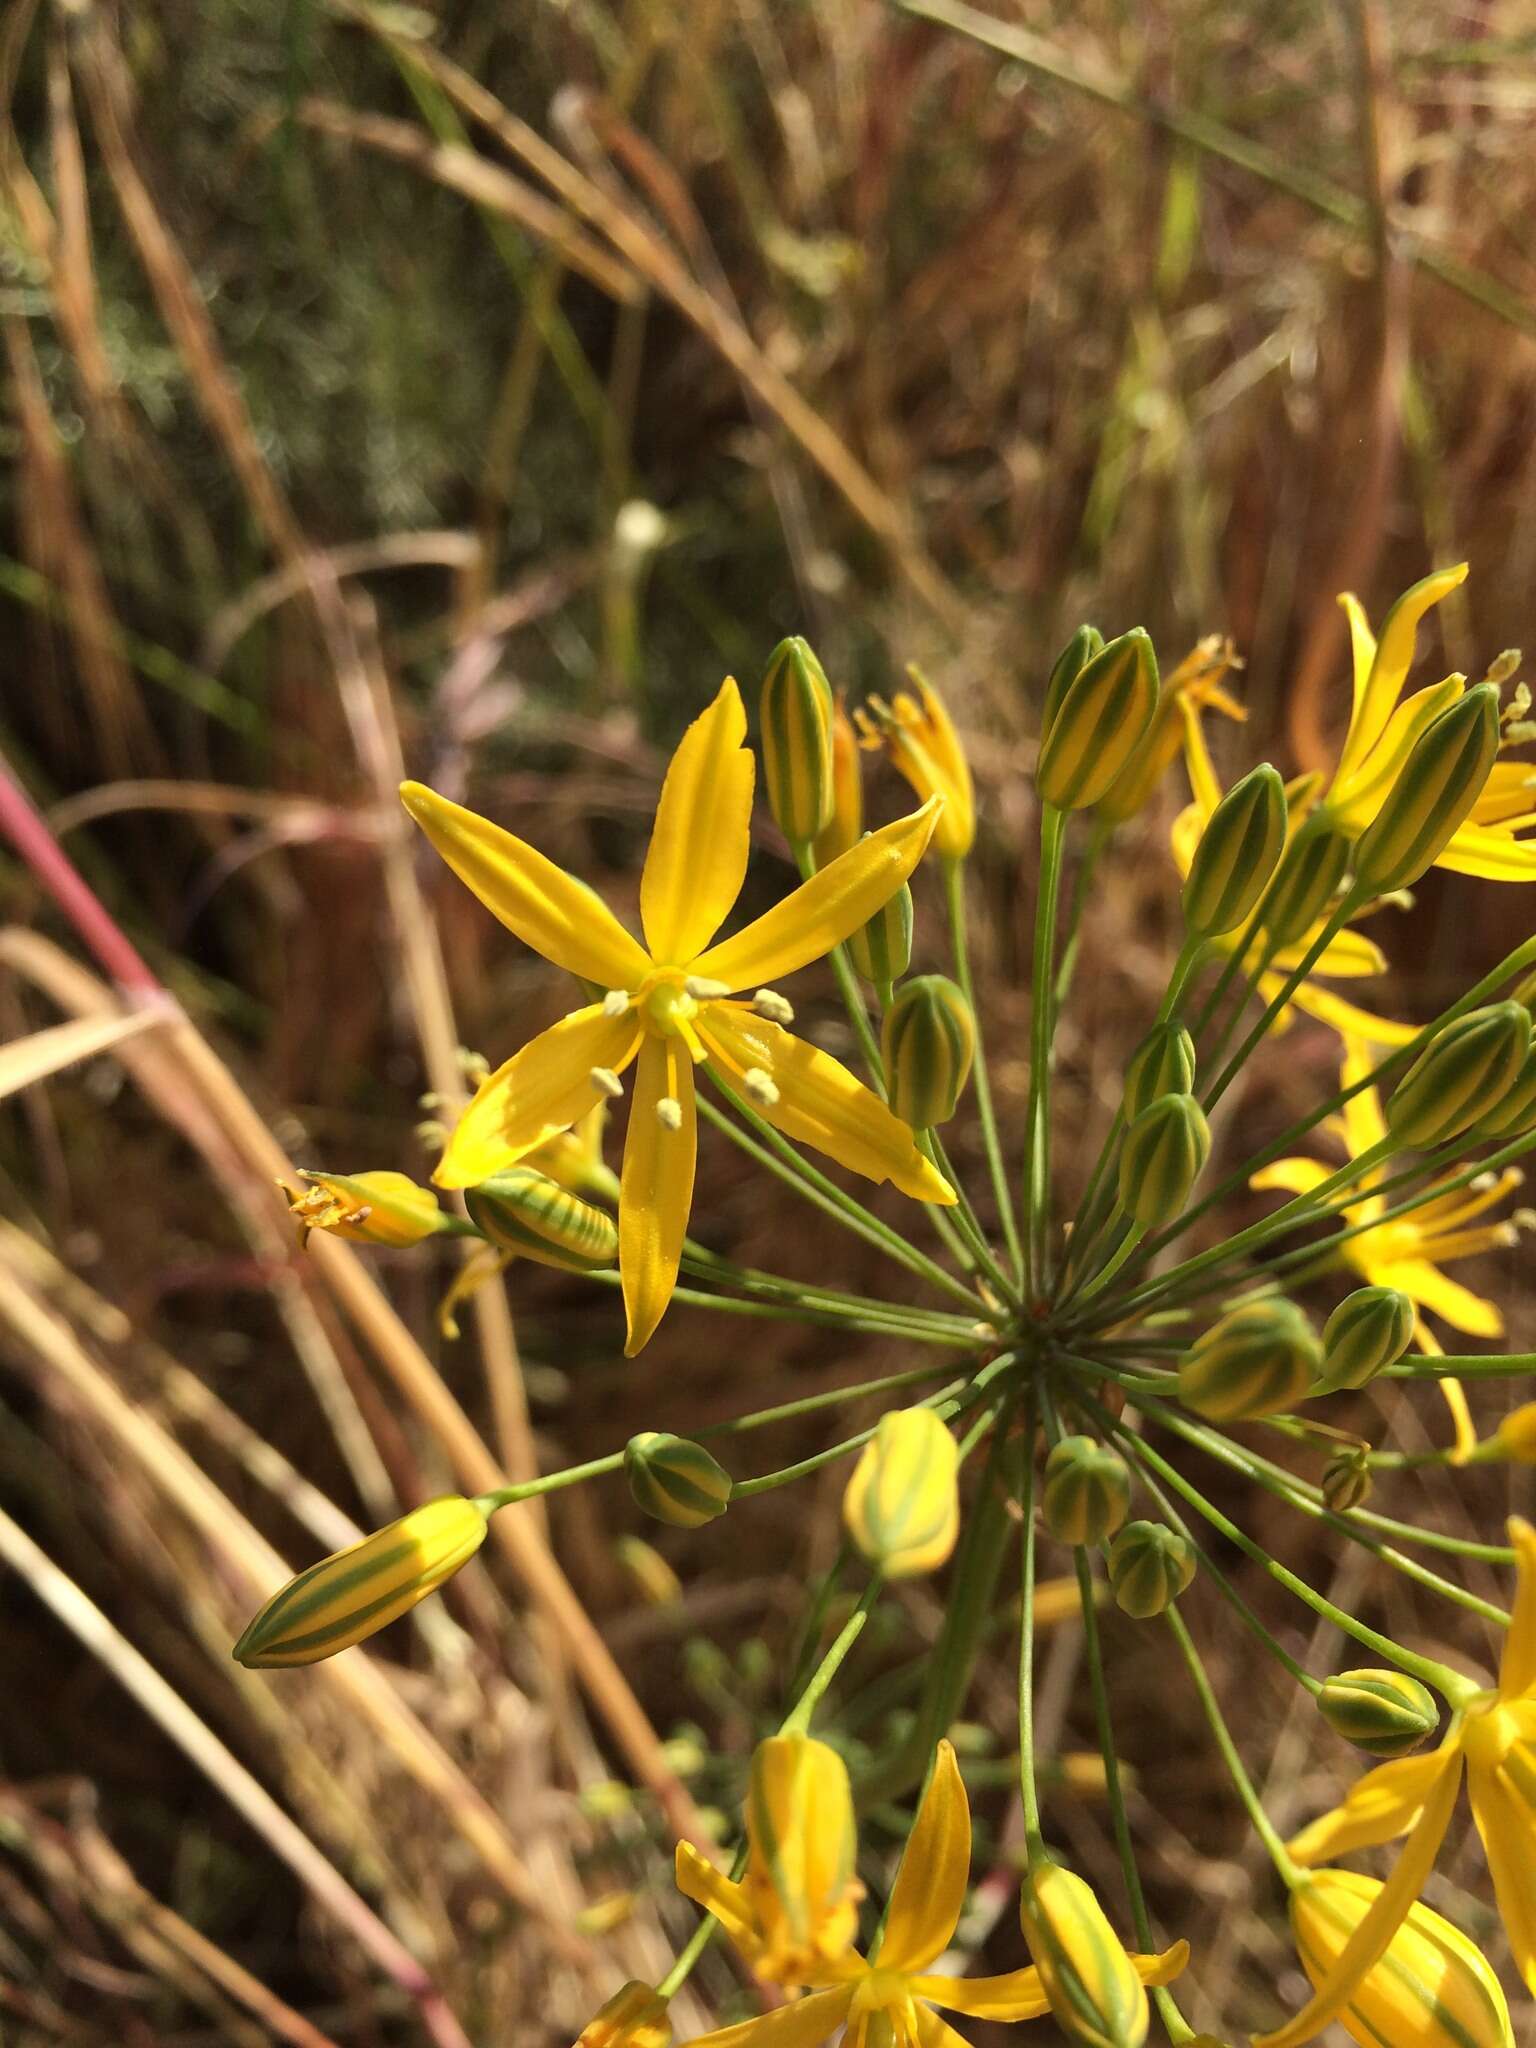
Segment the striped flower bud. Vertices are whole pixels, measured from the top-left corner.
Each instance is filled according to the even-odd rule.
[[[1406,1755],[1426,1741],[1439,1725],[1439,1712],[1432,1694],[1420,1681],[1397,1670],[1367,1668],[1336,1674],[1326,1680],[1317,1698],[1318,1711],[1333,1731],[1374,1758],[1391,1759]]]
[[[1400,1147],[1424,1149],[1461,1135],[1483,1117],[1495,1114],[1520,1075],[1530,1048],[1531,1016],[1518,1002],[1506,1001],[1470,1011],[1438,1033],[1395,1089],[1386,1106],[1386,1120],[1391,1137]]]
[[[1066,2038],[1082,2048],[1141,2048],[1147,2037],[1150,2015],[1146,1989],[1087,1882],[1043,1855],[1033,1860],[1021,1883],[1020,1916],[1024,1937],[1053,2015]]]
[[[1536,1050],[1532,1050],[1511,1085],[1489,1113],[1476,1121],[1466,1134],[1469,1142],[1504,1141],[1523,1135],[1536,1125]]]
[[[1132,1122],[1124,1136],[1119,1168],[1120,1205],[1139,1223],[1148,1228],[1167,1222],[1181,1212],[1210,1152],[1210,1131],[1202,1110],[1193,1095],[1169,1093],[1155,1098]]]
[[[1096,804],[1126,766],[1147,731],[1156,709],[1159,686],[1157,663],[1150,639],[1139,627],[1107,644],[1083,667],[1067,687],[1043,736],[1035,779],[1042,800],[1061,810],[1077,810]]]
[[[847,1487],[843,1507],[845,1526],[864,1557],[890,1577],[912,1576],[934,1570],[946,1561],[954,1547],[959,1525],[958,1448],[949,1428],[929,1409],[914,1408],[887,1413],[864,1448]]]
[[[923,975],[906,982],[896,992],[882,1023],[882,1048],[893,1111],[916,1130],[946,1122],[952,1116],[968,1077],[974,1048],[974,1025],[971,1010],[956,983],[941,975]]]
[[[452,1220],[442,1210],[434,1193],[396,1171],[376,1170],[353,1176],[305,1170],[300,1177],[309,1185],[302,1191],[282,1186],[303,1244],[312,1230],[318,1229],[348,1240],[397,1247],[414,1246],[432,1234],[452,1228]]]
[[[1203,939],[1232,931],[1248,917],[1270,881],[1286,844],[1287,812],[1284,784],[1272,765],[1262,762],[1229,789],[1212,812],[1197,847],[1181,894],[1186,930]]]
[[[1412,885],[1433,863],[1470,812],[1488,780],[1499,749],[1499,691],[1493,683],[1475,685],[1431,722],[1415,743],[1376,816],[1357,843],[1355,854],[1356,884],[1368,894],[1379,895]]]
[[[755,1967],[770,1981],[803,1982],[806,1971],[846,1953],[854,1935],[861,1888],[855,1876],[856,1828],[849,1774],[841,1756],[831,1746],[802,1734],[774,1736],[759,1743],[752,1757],[746,1808],[749,1855],[743,1883],[764,1948]]]
[[[863,832],[862,767],[858,736],[840,695],[835,702],[832,719],[832,802],[830,819],[814,841],[814,861],[819,870],[857,843]]]
[[[1412,1339],[1415,1322],[1414,1306],[1410,1298],[1395,1288],[1375,1284],[1354,1291],[1334,1309],[1324,1326],[1319,1376],[1328,1391],[1361,1388],[1402,1356]]]
[[[1108,1558],[1109,1578],[1116,1602],[1124,1612],[1136,1619],[1152,1618],[1165,1610],[1192,1582],[1197,1561],[1192,1544],[1183,1535],[1163,1525],[1139,1519],[1127,1524],[1112,1540]]]
[[[465,1191],[465,1201],[471,1220],[486,1239],[500,1249],[557,1268],[577,1272],[591,1271],[613,1264],[619,1250],[615,1219],[531,1167],[519,1164]]]
[[[1363,2048],[1516,2048],[1507,2005],[1495,1972],[1474,1945],[1445,1919],[1420,1903],[1413,1904],[1382,1957],[1357,1987],[1339,2022]],[[1314,1987],[1321,1985],[1382,1890],[1380,1881],[1355,1872],[1325,1869],[1311,1873],[1290,1894],[1291,1925],[1301,1962]]]
[[[1045,1462],[1042,1489],[1043,1516],[1048,1530],[1060,1541],[1077,1545],[1102,1543],[1115,1533],[1125,1521],[1129,1503],[1130,1483],[1127,1465],[1112,1449],[1085,1435],[1066,1436],[1052,1448]]]
[[[1331,906],[1348,871],[1352,850],[1351,842],[1343,832],[1310,822],[1297,832],[1282,857],[1265,904],[1263,919],[1268,932],[1277,947],[1291,946],[1308,933]]]
[[[1131,1054],[1124,1074],[1123,1116],[1127,1123],[1134,1121],[1155,1099],[1166,1094],[1184,1095],[1191,1094],[1196,1072],[1195,1046],[1187,1029],[1174,1021],[1158,1023]]]
[[[1054,662],[1047,681],[1040,723],[1041,735],[1049,731],[1067,691],[1085,666],[1102,651],[1104,644],[1103,636],[1094,626],[1084,624],[1077,629]]]
[[[795,635],[782,641],[769,657],[760,694],[760,718],[765,790],[773,817],[793,846],[812,842],[831,822],[834,804],[832,693],[821,665],[805,639]]]
[[[486,1513],[476,1501],[448,1495],[421,1506],[376,1533],[307,1569],[270,1599],[251,1622],[233,1649],[235,1659],[249,1668],[278,1668],[312,1664],[370,1637],[431,1593],[475,1554],[486,1535]]]
[[[642,1511],[673,1527],[698,1528],[722,1515],[729,1504],[733,1481],[721,1466],[701,1445],[668,1433],[651,1431],[637,1434],[628,1441],[624,1456],[626,1475],[633,1498]]]
[[[1280,1299],[1262,1299],[1238,1306],[1199,1337],[1179,1367],[1178,1394],[1183,1405],[1210,1420],[1220,1422],[1247,1420],[1282,1412],[1304,1399],[1318,1373],[1323,1352],[1306,1318],[1294,1304]]]
[[[607,2001],[585,2026],[573,2048],[672,2048],[673,2031],[667,2017],[667,2005],[650,1986],[631,1979]]]
[[[1373,1484],[1368,1453],[1357,1448],[1347,1448],[1335,1454],[1328,1462],[1322,1474],[1321,1490],[1325,1504],[1335,1513],[1345,1513],[1363,1504],[1371,1495]]]
[[[889,988],[905,974],[911,961],[913,930],[913,904],[910,888],[905,883],[847,942],[849,957],[860,976],[876,988]]]

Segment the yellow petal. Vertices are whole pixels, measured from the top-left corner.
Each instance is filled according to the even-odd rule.
[[[1458,1331],[1494,1339],[1503,1333],[1503,1318],[1496,1305],[1484,1300],[1444,1274],[1426,1260],[1403,1259],[1391,1261],[1392,1285],[1398,1287],[1423,1308],[1440,1317]]]
[[[946,1205],[954,1202],[954,1192],[917,1148],[912,1131],[835,1059],[741,1005],[716,1001],[701,1007],[696,1026],[712,1060],[731,1087],[741,1090],[745,1074],[754,1069],[768,1076],[779,1098],[771,1104],[756,1099],[757,1112],[787,1136],[811,1146],[877,1183],[888,1180],[913,1199]]]
[[[844,2022],[851,1999],[851,1990],[842,1987],[813,1995],[791,2005],[709,2033],[691,2040],[687,2048],[821,2048]]]
[[[524,842],[479,815],[444,798],[419,783],[402,784],[402,802],[444,860],[491,912],[519,938],[553,963],[604,988],[635,988],[649,968],[645,953],[591,888],[572,877]]]
[[[1365,695],[1376,653],[1377,643],[1360,600],[1352,593],[1341,593],[1338,600],[1348,622],[1351,646],[1353,678],[1353,705],[1352,720],[1358,717]]]
[[[1388,964],[1384,953],[1373,941],[1358,932],[1343,930],[1335,934],[1308,973],[1331,978],[1365,978],[1382,973]],[[1283,948],[1276,954],[1272,963],[1275,970],[1285,973],[1300,965],[1307,954],[1321,927],[1315,926],[1293,945]]]
[[[910,1987],[914,1995],[971,2017],[1006,2022],[1016,2022],[1042,2016],[1050,2010],[1038,1970],[1030,1965],[998,1976],[964,1979],[936,1976],[914,1976]]]
[[[1166,1950],[1155,1955],[1131,1954],[1129,1958],[1132,1966],[1144,1985],[1151,1987],[1164,1986],[1178,1977],[1187,1967],[1191,1951],[1188,1941],[1181,1939],[1173,1944]]]
[[[647,944],[656,962],[686,966],[708,944],[739,895],[747,867],[754,779],[754,759],[745,745],[746,719],[737,685],[728,677],[710,707],[689,725],[666,772],[641,883],[640,908]]]
[[[1222,794],[1221,786],[1213,765],[1197,708],[1181,695],[1178,702],[1183,722],[1186,765],[1196,811],[1203,826],[1219,804]]]
[[[594,1068],[620,1073],[634,1057],[641,1033],[633,1017],[609,1018],[597,1004],[570,1014],[532,1040],[481,1084],[452,1134],[433,1178],[440,1187],[459,1188],[475,1185],[517,1161],[586,1114],[604,1095],[592,1078]]]
[[[1459,827],[1434,865],[1462,874],[1496,881],[1527,882],[1536,880],[1536,844],[1469,822]]]
[[[691,963],[697,976],[735,990],[773,981],[826,954],[863,925],[900,889],[920,860],[939,818],[940,802],[932,798],[921,809],[865,837],[739,933],[709,950]]]
[[[959,2033],[930,2008],[919,2006],[915,2010],[917,2048],[971,2048]],[[850,2034],[847,2048],[855,2048]]]
[[[1536,1998],[1536,1842],[1532,1838],[1529,1806],[1513,1799],[1496,1773],[1469,1769],[1469,1788],[1475,1821],[1482,1840],[1498,1907],[1515,1963],[1531,1994]]]
[[[696,1155],[696,1114],[692,1064],[681,1038],[648,1035],[640,1049],[622,1167],[619,1218],[621,1279],[628,1323],[625,1356],[635,1356],[656,1329],[669,1303],[675,1284],[691,1205]],[[678,1107],[677,1128],[664,1121],[658,1106],[668,1099]]]
[[[1332,1175],[1331,1170],[1320,1162],[1305,1157],[1293,1157],[1277,1160],[1251,1176],[1249,1186],[1258,1191],[1278,1190],[1294,1195],[1309,1193]]]
[[[1419,1035],[1419,1026],[1400,1024],[1364,1010],[1309,980],[1292,991],[1290,1003],[1342,1034],[1350,1033],[1368,1038],[1379,1047],[1394,1047],[1408,1043]],[[1282,984],[1277,977],[1267,975],[1261,979],[1260,987],[1267,1000],[1272,1000]]]
[[[958,1924],[969,1880],[971,1849],[971,1824],[967,1798],[952,1745],[942,1740],[937,1747],[932,1773],[894,1881],[878,1960],[880,1967],[911,1973],[924,1968],[947,1948]]]
[[[1453,1466],[1465,1464],[1477,1448],[1478,1437],[1461,1379],[1446,1376],[1437,1382],[1451,1418],[1453,1431],[1453,1444],[1449,1460]]]
[[[1431,1790],[1446,1766],[1444,1756],[1439,1752],[1396,1760],[1370,1770],[1355,1782],[1342,1804],[1314,1821],[1286,1846],[1294,1859],[1306,1867],[1316,1867],[1363,1848],[1375,1847],[1408,1832],[1415,1823]]]
[[[1345,1035],[1344,1057],[1341,1067],[1341,1086],[1348,1089],[1360,1088],[1345,1104],[1343,1114],[1347,1145],[1352,1158],[1357,1158],[1377,1145],[1388,1134],[1379,1091],[1375,1086],[1359,1088],[1359,1084],[1367,1080],[1378,1064],[1376,1045],[1365,1036],[1351,1032]]]
[[[1347,603],[1356,663],[1356,708],[1341,757],[1335,788],[1364,761],[1388,725],[1415,656],[1417,627],[1427,611],[1466,579],[1468,565],[1463,563],[1423,578],[1400,597],[1387,616],[1363,686],[1359,680],[1359,667],[1368,628],[1361,639],[1351,606]]]
[[[1506,1699],[1513,1699],[1536,1690],[1536,1527],[1518,1515],[1508,1521],[1508,1537],[1517,1554],[1517,1590],[1500,1669],[1500,1694]]]
[[[755,1932],[744,1888],[722,1873],[689,1842],[680,1840],[675,1850],[675,1882],[682,1893],[716,1918],[733,1944],[749,1963],[755,1960],[761,1945]]]
[[[1408,698],[1396,708],[1378,742],[1347,781],[1341,773],[1327,799],[1334,818],[1346,831],[1359,835],[1377,814],[1396,781],[1415,743],[1432,722],[1465,692],[1465,678],[1459,674],[1450,676]]]
[[[1536,802],[1536,761],[1527,759],[1496,761],[1471,814],[1471,820],[1482,827],[1518,821]]]

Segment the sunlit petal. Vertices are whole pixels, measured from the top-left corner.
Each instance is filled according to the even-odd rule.
[[[1472,1335],[1496,1339],[1504,1331],[1503,1319],[1498,1307],[1442,1273],[1425,1259],[1400,1259],[1391,1261],[1391,1284],[1399,1288],[1424,1309],[1440,1317],[1454,1329]]]
[[[1001,1975],[963,1979],[940,1976],[916,1976],[910,1986],[916,1996],[967,2016],[1004,2022],[1016,2022],[1042,2016],[1050,2009],[1038,1970],[1031,1965]]]
[[[1530,1992],[1536,1997],[1536,1841],[1532,1837],[1530,1808],[1514,1800],[1495,1773],[1472,1769],[1468,1773],[1472,1808],[1484,1849],[1500,1915],[1516,1965]]]
[[[1427,611],[1465,580],[1469,567],[1465,562],[1426,577],[1399,598],[1387,616],[1362,686],[1359,665],[1370,635],[1362,614],[1357,624],[1355,611],[1359,608],[1346,601],[1355,660],[1355,711],[1340,759],[1335,789],[1364,761],[1389,724],[1414,658],[1418,625]]]
[[[748,860],[754,776],[753,756],[745,746],[746,719],[737,685],[728,677],[710,707],[689,725],[666,772],[641,883],[640,907],[647,943],[656,961],[686,966],[708,944],[739,895]]]
[[[1397,707],[1377,744],[1346,780],[1341,772],[1328,798],[1334,817],[1347,832],[1361,833],[1381,808],[1415,743],[1432,722],[1465,692],[1465,678],[1455,674],[1414,694]]]
[[[674,1290],[691,1205],[696,1157],[696,1114],[692,1063],[681,1038],[647,1036],[639,1052],[623,1160],[619,1213],[621,1279],[628,1322],[625,1356],[633,1356],[644,1346],[662,1318]],[[676,1105],[676,1117],[662,1105]]]
[[[483,1082],[452,1133],[433,1180],[450,1189],[475,1185],[514,1163],[588,1113],[605,1095],[592,1076],[595,1068],[621,1073],[633,1058],[641,1035],[633,1016],[609,1017],[598,1004],[570,1014],[536,1037]]]
[[[970,2044],[938,2014],[926,2007],[919,2007],[915,2012],[918,2048],[970,2048]]]
[[[1463,823],[1437,858],[1435,865],[1465,875],[1498,881],[1525,882],[1536,881],[1536,841],[1521,840],[1481,825]]]
[[[1332,1169],[1317,1161],[1302,1156],[1276,1160],[1251,1176],[1249,1186],[1258,1191],[1276,1190],[1295,1195],[1308,1193],[1332,1176]]]
[[[1536,805],[1536,761],[1525,759],[1496,762],[1471,814],[1471,822],[1481,826],[1507,824],[1519,819]]]
[[[604,988],[634,988],[649,966],[644,951],[591,888],[570,876],[523,841],[475,813],[412,781],[401,787],[402,802],[444,860],[489,910],[520,939],[553,963]]]
[[[1300,983],[1289,999],[1295,1006],[1341,1034],[1349,1033],[1369,1038],[1377,1047],[1392,1048],[1406,1044],[1419,1035],[1419,1026],[1398,1023],[1362,1009],[1313,982]],[[1261,990],[1270,1001],[1281,985],[1276,977],[1265,976],[1261,981]]]
[[[692,963],[696,975],[734,990],[771,982],[826,954],[858,929],[899,890],[921,859],[938,819],[941,803],[933,798],[919,810],[867,836],[735,936],[710,949]]]
[[[1505,1643],[1500,1670],[1500,1692],[1505,1699],[1514,1699],[1536,1690],[1536,1529],[1524,1517],[1511,1517],[1508,1526],[1509,1539],[1517,1554],[1518,1579],[1510,1629]]]
[[[892,1891],[878,1960],[881,1967],[910,1972],[924,1968],[946,1949],[958,1924],[969,1880],[971,1853],[971,1822],[966,1794],[951,1743],[939,1742],[932,1774],[904,1851]]]
[[[1376,652],[1377,643],[1360,600],[1352,593],[1341,593],[1338,601],[1346,616],[1350,633],[1353,680],[1353,706],[1352,721],[1359,718]]]
[[[1309,974],[1342,979],[1367,978],[1382,973],[1388,964],[1385,955],[1375,942],[1357,931],[1346,929],[1335,934],[1319,957],[1308,970]],[[1288,973],[1305,959],[1320,930],[1320,925],[1314,927],[1293,944],[1280,950],[1274,957],[1273,965],[1276,970]]]
[[[1364,1848],[1378,1846],[1410,1831],[1415,1824],[1433,1787],[1449,1766],[1447,1755],[1439,1751],[1426,1755],[1398,1759],[1368,1771],[1354,1783],[1342,1804],[1314,1821],[1286,1846],[1294,1859],[1306,1867],[1317,1867]]]
[[[744,1888],[721,1872],[689,1842],[682,1841],[677,1844],[675,1855],[675,1882],[683,1894],[715,1917],[739,1952],[750,1962],[754,1960],[761,1945],[754,1930]]]
[[[694,2038],[687,2048],[820,2048],[845,2021],[852,1991],[840,1988],[815,1994],[788,2006]]]

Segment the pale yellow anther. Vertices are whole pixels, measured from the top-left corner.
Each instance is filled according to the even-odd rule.
[[[716,1000],[727,996],[730,992],[727,984],[703,977],[689,976],[684,983],[684,989],[687,995],[700,1002]]]
[[[755,1067],[746,1070],[743,1076],[743,1086],[748,1096],[760,1106],[771,1107],[777,1104],[780,1098],[780,1091],[766,1070]]]
[[[617,1020],[627,1014],[631,999],[628,991],[614,989],[606,992],[602,1000],[602,1010],[605,1017]]]
[[[680,1102],[673,1097],[663,1096],[656,1101],[656,1115],[658,1120],[665,1129],[672,1132],[680,1131],[682,1124],[682,1111]]]
[[[590,1080],[600,1093],[612,1099],[616,1099],[623,1095],[623,1085],[619,1077],[610,1068],[595,1066],[590,1071]]]
[[[753,997],[751,1007],[756,1014],[786,1029],[794,1022],[794,1010],[788,1000],[771,988],[759,988]]]

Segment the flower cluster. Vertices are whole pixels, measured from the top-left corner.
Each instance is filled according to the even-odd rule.
[[[1491,882],[1536,881],[1536,770],[1514,750],[1532,734],[1515,656],[1408,691],[1421,624],[1467,572],[1457,566],[1415,584],[1375,632],[1350,596],[1351,712],[1334,771],[1288,781],[1264,762],[1223,790],[1203,730],[1208,711],[1241,721],[1230,643],[1207,639],[1164,682],[1147,634],[1079,630],[1043,679],[1028,1093],[1014,1135],[994,1096],[969,965],[966,864],[985,825],[960,734],[927,679],[847,711],[802,639],[773,650],[759,697],[764,789],[800,879],[770,910],[721,937],[746,878],[756,767],[734,681],[688,727],[665,775],[640,883],[638,937],[587,887],[506,830],[413,782],[402,797],[438,854],[506,927],[578,984],[571,1011],[489,1073],[450,1132],[433,1177],[449,1204],[397,1172],[316,1173],[291,1197],[298,1226],[406,1250],[438,1235],[477,1241],[449,1301],[525,1257],[618,1289],[628,1355],[647,1344],[674,1300],[806,1321],[904,1348],[903,1369],[795,1405],[802,1411],[858,1402],[874,1419],[798,1467],[741,1473],[753,1431],[787,1411],[749,1412],[686,1437],[649,1429],[605,1457],[470,1500],[434,1501],[280,1590],[235,1649],[252,1666],[305,1664],[371,1636],[474,1556],[489,1517],[537,1494],[622,1473],[640,1512],[702,1540],[734,1502],[847,1458],[843,1553],[814,1597],[797,1671],[751,1758],[734,1869],[681,1843],[676,1884],[707,1916],[659,1984],[626,1983],[580,2035],[585,2048],[667,2048],[670,2003],[719,1926],[764,2008],[700,2038],[712,2048],[956,2048],[949,2015],[1012,2023],[1047,2014],[1081,2048],[1140,2048],[1157,2016],[1171,2041],[1220,2046],[1182,2014],[1187,1944],[1157,1942],[1130,1842],[1097,1617],[1101,1597],[1167,1635],[1284,1893],[1312,1998],[1264,2037],[1264,2048],[1299,2048],[1337,2018],[1360,2043],[1409,2048],[1513,2048],[1505,1993],[1481,1952],[1422,1900],[1464,1783],[1517,1969],[1536,1996],[1536,1531],[1516,1518],[1505,1550],[1379,1513],[1372,1492],[1412,1468],[1536,1463],[1536,1402],[1517,1405],[1481,1440],[1465,1382],[1520,1378],[1536,1357],[1445,1352],[1444,1331],[1496,1342],[1501,1313],[1442,1268],[1515,1239],[1520,1157],[1536,1143],[1536,939],[1518,947],[1434,1018],[1400,1022],[1339,993],[1386,970],[1384,947],[1363,929],[1434,866]],[[1190,791],[1170,838],[1183,938],[1095,1149],[1053,1160],[1058,1016],[1072,999],[1081,914],[1098,860],[1182,763]],[[1123,1942],[1090,1885],[1046,1846],[1033,1711],[1040,1554],[1069,1551],[1133,1942]],[[1331,1729],[1376,1761],[1337,1808],[1283,1842],[1242,1762],[1185,1611],[1218,1600]],[[1334,1605],[1208,1495],[1202,1465],[1236,1482],[1508,1631],[1497,1682],[1483,1686]],[[1018,1615],[1018,1927],[1031,1962],[994,1976],[970,1974],[971,1809],[950,1735],[981,1646]],[[903,1273],[900,1301],[734,1265],[690,1233],[699,1122]],[[884,1742],[842,1734],[836,1683],[886,1585],[954,1559],[952,1595]],[[1337,1077],[1290,1127],[1242,1157],[1211,1114],[1264,1046],[1302,1016],[1336,1038]],[[1228,1579],[1232,1548],[1370,1658],[1344,1670],[1308,1670]],[[865,1078],[796,1032],[783,982],[823,958],[838,981]],[[1438,1385],[1441,1447],[1407,1454],[1372,1442],[1370,1387]],[[919,799],[911,814],[866,831],[860,756],[882,753]],[[921,1794],[895,1873],[859,1858],[858,1818]],[[914,974],[914,886],[943,900],[950,957]],[[986,1180],[967,1187],[941,1135],[964,1101],[974,1107]],[[1512,1615],[1451,1576],[1462,1555],[1514,1569]],[[807,1152],[907,1198],[871,1209]],[[1403,1837],[1384,1881],[1335,1864]],[[604,1121],[628,1097],[620,1171],[603,1160]],[[1281,1197],[1223,1232],[1223,1202]]]

